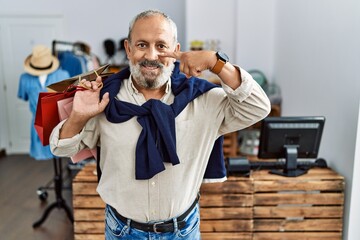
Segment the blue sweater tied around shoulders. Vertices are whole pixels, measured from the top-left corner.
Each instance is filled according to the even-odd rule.
[[[135,175],[137,180],[149,179],[165,169],[164,162],[169,162],[175,165],[180,163],[176,150],[175,118],[192,100],[211,89],[219,86],[204,80],[192,77],[187,79],[185,75],[179,72],[179,62],[176,62],[174,70],[171,77],[171,87],[172,91],[175,96],[174,101],[171,105],[167,105],[159,100],[151,99],[147,101],[141,106],[120,100],[116,98],[121,86],[122,80],[130,78],[130,74],[129,67],[111,76],[104,81],[104,86],[101,90],[100,98],[104,93],[109,92],[110,101],[105,110],[105,114],[108,121],[114,123],[119,123],[124,122],[136,116],[138,121],[142,128],[136,147],[136,171]],[[215,141],[212,152],[210,156],[204,178],[209,179],[219,179],[226,176],[226,172],[223,153],[223,135]]]

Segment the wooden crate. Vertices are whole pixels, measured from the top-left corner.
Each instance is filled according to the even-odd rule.
[[[230,176],[226,182],[220,183],[211,183],[203,184],[200,191],[201,195],[200,202],[200,212],[201,220],[200,227],[202,238],[204,240],[248,240],[252,239],[253,219],[253,194],[252,196],[253,189],[252,182],[249,178]]]
[[[201,188],[200,210],[201,220],[200,228],[203,240],[288,240],[297,239],[316,240],[321,239],[342,240],[342,222],[344,198],[344,178],[330,169],[311,169],[308,174],[294,178],[288,178],[271,174],[264,170],[251,172],[250,177],[229,176],[228,180],[223,183],[203,184]],[[104,239],[104,203],[96,192],[97,177],[94,173],[96,165],[86,165],[73,180],[73,188],[74,226],[75,240],[95,240]]]
[[[73,188],[73,198],[74,220],[74,240],[104,240],[104,231],[105,227],[104,220],[104,215],[105,203],[101,199],[96,190],[97,184],[96,165],[92,164],[88,164],[77,174],[73,180],[72,186]]]
[[[294,178],[288,178],[276,175],[270,174],[266,171],[256,171],[252,172],[251,177],[253,180],[254,194],[254,211],[253,240],[259,240],[271,239],[276,240],[285,239],[289,240],[301,239],[314,240],[325,239],[342,240],[344,197],[344,178],[330,169],[313,168],[307,174]]]

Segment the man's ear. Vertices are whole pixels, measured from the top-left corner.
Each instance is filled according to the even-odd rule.
[[[175,52],[179,52],[181,48],[181,47],[180,43],[177,43],[175,47],[174,53]],[[174,63],[175,62],[178,60],[174,59]]]
[[[175,52],[179,52],[181,48],[181,47],[180,43],[177,43],[175,48]]]
[[[124,47],[126,51],[127,57],[128,59],[131,51],[130,42],[126,39],[124,42]]]

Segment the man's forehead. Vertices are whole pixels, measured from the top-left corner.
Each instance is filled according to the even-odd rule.
[[[148,41],[145,39],[152,38],[152,40],[156,39],[156,41],[160,41],[165,42],[173,39],[174,33],[173,35],[172,29],[169,22],[163,17],[161,16],[148,16],[150,17],[143,18],[136,21],[133,27],[132,35],[131,38],[135,41],[143,40],[144,41]]]

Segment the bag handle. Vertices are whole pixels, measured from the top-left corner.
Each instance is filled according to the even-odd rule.
[[[91,87],[86,86],[86,85],[81,82],[81,75],[79,75],[78,83],[77,85],[71,84],[64,90],[64,93],[76,91],[81,90],[81,91],[86,90],[91,90]],[[98,87],[100,90],[103,86],[103,83],[102,81],[99,85],[98,83]],[[99,76],[99,75],[95,69],[94,72],[95,73],[98,78]]]

